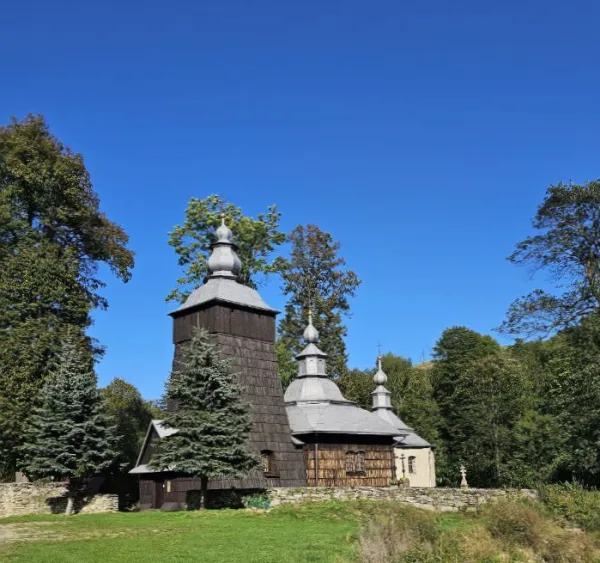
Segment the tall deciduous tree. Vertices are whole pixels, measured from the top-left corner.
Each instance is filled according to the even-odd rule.
[[[382,356],[382,367],[388,377],[387,386],[391,393],[392,404],[397,413],[407,424],[415,429],[418,434],[431,443],[437,446],[439,442],[438,432],[440,421],[439,409],[433,397],[433,389],[431,381],[431,370],[426,368],[413,366],[408,359],[389,353]]]
[[[485,336],[465,327],[451,327],[443,332],[434,349],[433,356],[434,361],[431,370],[431,381],[433,389],[433,397],[437,404],[441,418],[439,428],[439,433],[441,440],[439,461],[437,465],[440,482],[444,484],[453,484],[458,472],[460,461],[453,453],[459,441],[453,430],[454,418],[457,414],[454,399],[454,395],[462,377],[471,366],[473,362],[499,352],[500,346],[492,337]]]
[[[202,329],[196,332],[186,350],[181,367],[172,373],[166,388],[166,399],[178,405],[178,410],[165,413],[164,424],[168,427],[175,428],[177,432],[161,440],[151,460],[151,467],[173,471],[200,478],[201,484],[201,509],[205,506],[208,481],[210,477],[225,476],[240,477],[258,466],[258,460],[247,448],[247,440],[251,425],[248,409],[242,400],[241,391],[229,361],[220,359],[207,331]]]
[[[26,419],[45,378],[53,367],[63,339],[75,329],[82,337],[91,322],[90,312],[96,307],[105,308],[108,304],[99,292],[104,285],[98,274],[98,266],[102,263],[108,266],[118,278],[128,282],[133,265],[133,254],[127,247],[128,238],[123,229],[111,221],[100,211],[98,197],[94,191],[81,154],[74,153],[53,136],[41,116],[29,116],[21,121],[14,119],[8,126],[0,127],[0,449],[0,473],[8,473],[15,468],[17,448],[22,442],[22,424]],[[91,342],[87,342],[90,356],[100,350]]]
[[[193,290],[204,282],[208,274],[208,263],[215,230],[220,224],[222,215],[226,218],[228,227],[232,229],[238,249],[237,253],[242,263],[242,269],[238,279],[243,284],[256,288],[261,278],[278,270],[276,262],[270,259],[273,251],[285,241],[285,234],[279,231],[280,214],[275,205],[269,206],[266,212],[258,214],[256,219],[243,214],[242,209],[216,195],[211,195],[203,199],[192,198],[187,206],[184,223],[176,226],[169,235],[169,243],[177,252],[179,265],[184,268],[184,274],[177,282],[177,286],[167,297],[167,301],[174,300],[183,302]]]
[[[279,339],[295,356],[303,348],[302,335],[308,321],[309,305],[313,312],[313,322],[320,334],[320,346],[328,356],[328,366],[331,377],[338,378],[347,371],[347,355],[344,341],[347,331],[342,318],[350,313],[350,299],[355,293],[360,284],[360,280],[352,270],[346,269],[346,261],[339,255],[340,244],[334,241],[330,234],[322,231],[315,225],[304,226],[300,225],[293,230],[289,237],[292,247],[290,258],[279,260],[283,282],[282,289],[288,299],[285,308],[285,313],[279,325]]]
[[[560,183],[548,188],[546,195],[533,220],[533,227],[539,233],[522,240],[508,259],[513,263],[530,267],[533,273],[543,271],[549,274],[562,293],[554,294],[538,289],[518,299],[510,306],[507,317],[500,330],[515,335],[525,335],[548,334],[560,329],[573,326],[600,307],[600,181],[596,180],[581,185]]]
[[[398,415],[421,436],[434,445],[439,446],[438,428],[440,423],[439,411],[437,405],[433,399],[429,370],[421,367],[412,366],[410,360],[387,352],[382,358],[382,367],[388,378],[386,386],[391,393],[392,406]],[[372,405],[372,393],[375,387],[373,379],[376,368],[367,370],[353,369],[348,371],[339,381],[339,386],[346,398],[355,402],[361,407],[371,411]]]
[[[118,455],[115,435],[97,386],[97,380],[85,345],[76,338],[65,341],[58,358],[56,371],[48,377],[42,389],[39,406],[35,408],[25,428],[25,442],[21,449],[21,468],[31,479],[43,478],[70,479],[67,514],[72,514],[74,493],[79,480],[107,470],[114,464]]]
[[[498,352],[500,348],[499,344],[491,337],[487,335],[482,335],[466,327],[455,326],[445,330],[434,347],[433,356],[434,361],[432,371],[433,395],[439,406],[442,416],[447,418],[453,410],[452,399],[457,384],[461,377],[470,366],[473,361]]]
[[[457,381],[452,400],[454,413],[450,420],[452,437],[452,442],[448,453],[456,462],[463,462],[468,466],[471,484],[483,487],[496,487],[506,485],[510,482],[509,461],[513,455],[515,430],[528,408],[531,395],[528,381],[520,364],[503,351],[473,361]]]
[[[554,338],[555,342],[552,357],[547,364],[545,408],[547,412],[555,417],[564,436],[562,451],[564,478],[576,479],[591,486],[600,486],[600,450],[597,446],[600,442],[600,314],[595,313],[585,319],[579,326],[568,329]]]
[[[153,416],[154,409],[150,403],[144,400],[136,387],[120,378],[115,378],[111,383],[101,390],[108,414],[119,438],[118,447],[119,457],[123,464],[125,469],[130,469],[136,462],[143,440]]]

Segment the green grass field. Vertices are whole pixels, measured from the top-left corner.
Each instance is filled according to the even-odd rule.
[[[540,506],[529,503],[501,502],[484,508],[476,513],[433,513],[397,503],[353,502],[330,503],[275,508],[267,513],[241,510],[166,513],[156,512],[66,516],[36,516],[0,519],[0,562],[5,563],[172,563],[176,562],[231,563],[494,563],[545,561],[551,563],[594,563],[600,560],[596,535],[589,536],[582,530],[571,530]]]
[[[91,515],[22,517],[0,520],[0,561],[8,563],[53,563],[174,562],[201,561],[205,563],[221,562],[274,563],[334,562],[352,559],[355,550],[356,518],[339,506],[325,508],[291,509],[275,510],[265,513],[227,510],[219,511],[164,513],[156,512]]]

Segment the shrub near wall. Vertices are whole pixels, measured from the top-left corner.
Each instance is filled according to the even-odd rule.
[[[600,491],[594,490],[586,490],[582,486],[575,484],[567,484],[563,485],[545,485],[540,487],[540,499],[552,513],[563,518],[567,521],[588,531],[600,532]]]
[[[64,483],[6,483],[0,484],[0,517],[34,514],[61,514],[65,512],[67,500],[66,495],[67,490]],[[118,495],[95,495],[93,496],[83,496],[76,499],[75,510],[79,513],[90,513],[113,512],[118,511]]]

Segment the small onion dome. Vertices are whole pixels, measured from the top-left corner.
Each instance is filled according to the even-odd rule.
[[[313,312],[309,311],[309,323],[304,332],[303,335],[304,340],[308,343],[312,343],[316,344],[319,339],[319,333],[317,329],[313,326],[312,321],[312,313]]]
[[[374,378],[374,382],[378,385],[384,385],[387,381],[387,376],[382,369],[381,358],[380,356],[378,359],[378,370],[375,375]]]
[[[222,224],[216,229],[215,235],[217,239],[217,243],[233,243],[233,234],[231,230],[225,224],[225,219],[223,215],[221,218]]]

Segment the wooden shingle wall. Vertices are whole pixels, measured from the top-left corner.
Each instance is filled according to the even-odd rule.
[[[209,482],[209,489],[231,488],[256,489],[306,485],[306,475],[302,450],[294,447],[285,408],[281,383],[278,375],[275,348],[275,313],[266,312],[214,303],[201,309],[174,316],[174,342],[175,346],[174,367],[176,367],[186,344],[192,336],[194,327],[203,327],[211,332],[222,356],[231,359],[233,371],[239,374],[239,381],[244,390],[244,400],[250,407],[252,426],[249,438],[249,445],[257,455],[266,450],[273,452],[278,476],[266,478],[260,468],[243,479],[214,479]]]

